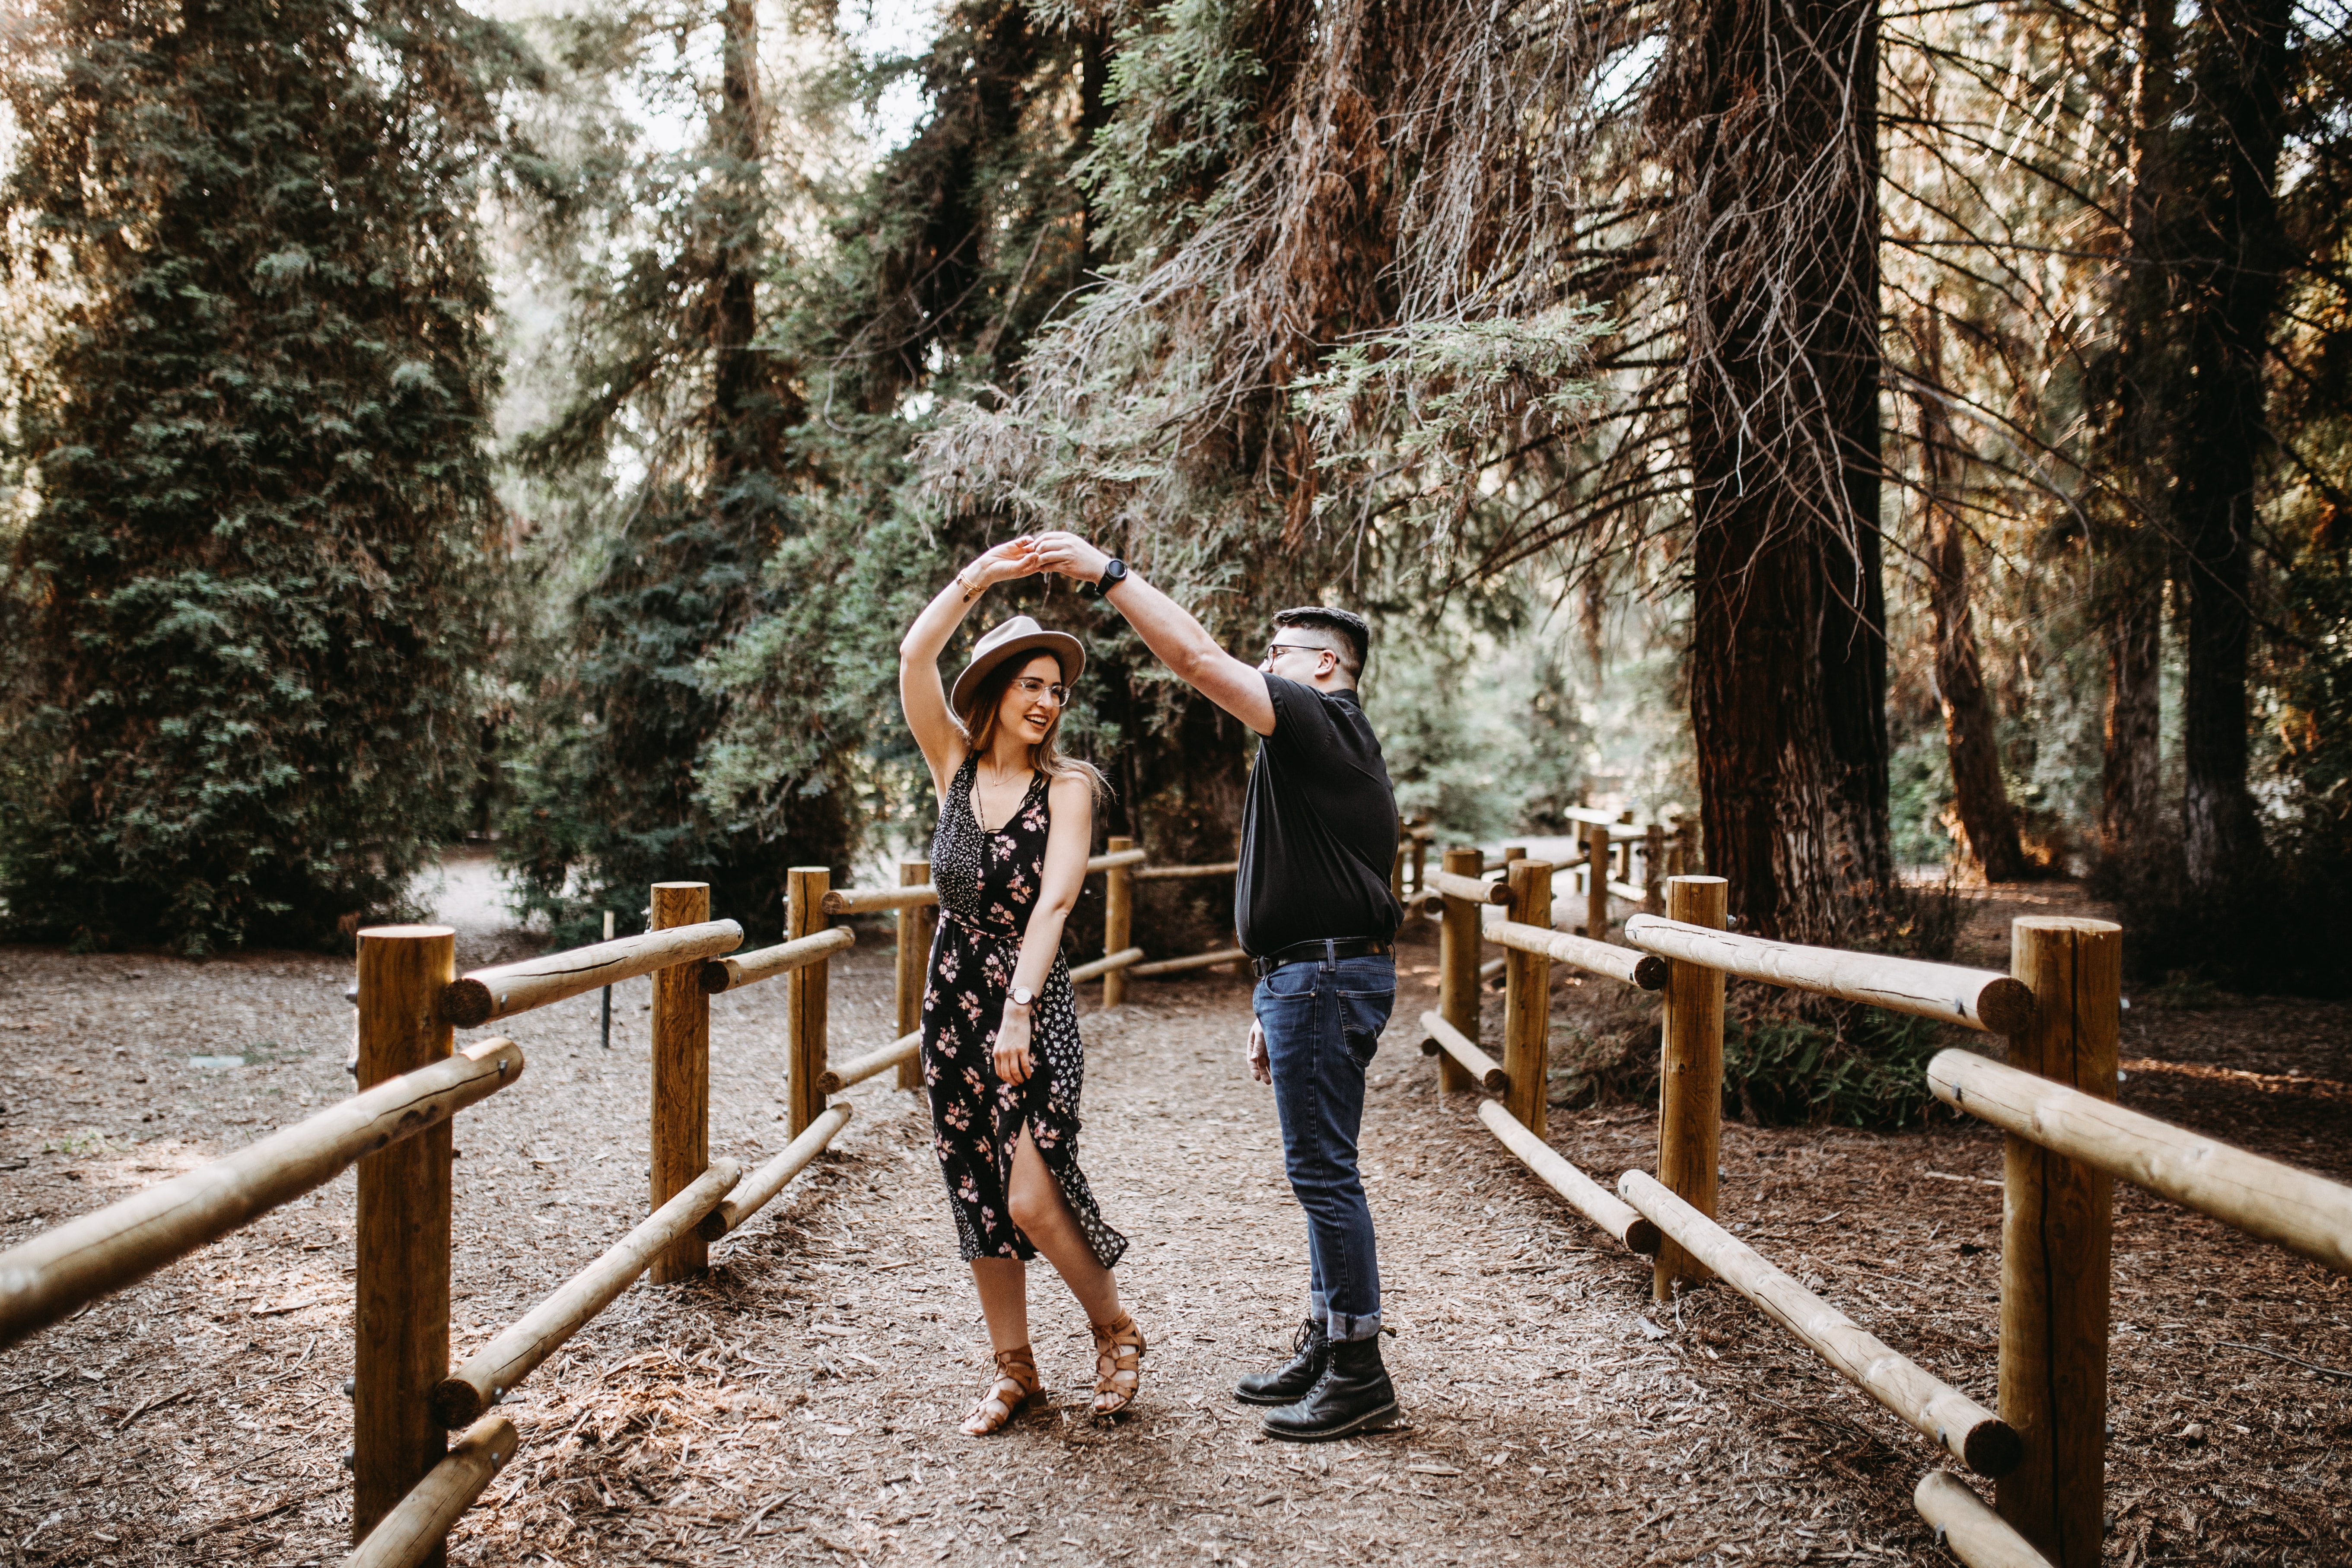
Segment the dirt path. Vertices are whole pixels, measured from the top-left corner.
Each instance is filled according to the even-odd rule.
[[[1652,1313],[1645,1268],[1569,1215],[1483,1131],[1466,1099],[1442,1104],[1407,1021],[1431,1002],[1434,952],[1416,949],[1375,1074],[1365,1145],[1408,1425],[1385,1436],[1306,1450],[1263,1443],[1225,1384],[1287,1342],[1303,1283],[1303,1226],[1282,1185],[1270,1102],[1239,1066],[1247,990],[1225,977],[1140,986],[1139,1005],[1088,1020],[1087,1165],[1111,1218],[1136,1244],[1121,1276],[1153,1345],[1138,1413],[1108,1426],[1083,1413],[1091,1366],[1083,1318],[1042,1266],[1034,1279],[1034,1337],[1052,1399],[993,1441],[952,1432],[981,1382],[985,1337],[954,1245],[919,1106],[869,1083],[835,1157],[727,1244],[706,1282],[626,1294],[508,1405],[525,1435],[521,1456],[459,1528],[452,1561],[483,1563],[1039,1562],[1758,1563],[1947,1562],[1906,1502],[1929,1450],[1721,1289]],[[329,1563],[345,1539],[351,1178],[0,1357],[0,1563]],[[2352,1561],[2352,1383],[2279,1357],[2352,1370],[2352,1290],[2322,1271],[2129,1193],[2118,1204],[2111,1563]],[[346,1091],[346,963],[275,954],[207,965],[15,948],[0,963],[0,1246],[215,1154]],[[1725,1215],[1884,1338],[1979,1398],[1991,1399],[2000,1146],[1973,1126],[1899,1136],[1727,1127]],[[593,996],[514,1021],[529,1071],[459,1122],[457,1353],[469,1351],[570,1274],[643,1213],[646,1064],[643,981],[620,990],[614,1049],[599,1051]],[[2131,1016],[2143,1059],[2126,1097],[2305,1164],[2352,1175],[2352,1010],[2273,1004],[2198,1012],[2141,1005]],[[714,1020],[714,1151],[774,1151],[783,990],[773,984],[718,1000]],[[888,938],[864,935],[834,985],[837,1055],[888,1034]],[[1650,1113],[1624,1106],[1555,1117],[1554,1143],[1602,1177],[1649,1160]]]

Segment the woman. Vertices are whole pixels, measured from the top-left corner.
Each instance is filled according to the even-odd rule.
[[[902,707],[936,784],[941,810],[931,855],[941,914],[922,1006],[921,1051],[940,1160],[965,1260],[971,1262],[999,1371],[961,1429],[974,1437],[1000,1430],[1039,1386],[1027,1324],[1024,1260],[1042,1251],[1087,1312],[1097,1348],[1096,1414],[1121,1411],[1135,1398],[1145,1341],[1121,1306],[1113,1270],[1127,1241],[1102,1221],[1076,1156],[1083,1060],[1068,972],[1058,952],[1064,925],[1083,885],[1099,773],[1059,754],[1054,742],[1069,689],[1084,663],[1078,640],[1017,616],[984,635],[950,695],[942,690],[937,658],[974,600],[994,584],[1037,571],[1025,538],[992,549],[960,574],[919,616],[900,646]]]

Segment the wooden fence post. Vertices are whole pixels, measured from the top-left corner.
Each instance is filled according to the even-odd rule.
[[[651,1042],[651,1214],[702,1175],[709,1164],[709,998],[700,986],[700,960],[660,969],[654,973]],[[660,930],[709,921],[709,885],[703,882],[666,882],[652,885],[652,929]],[[708,1267],[708,1244],[691,1229],[654,1259],[647,1275],[656,1283],[672,1283],[696,1277]]]
[[[1105,954],[1122,952],[1130,943],[1134,884],[1131,866],[1118,866],[1106,870]],[[1113,970],[1103,976],[1102,1005],[1108,1007],[1124,1005],[1129,978],[1124,970]],[[1134,847],[1132,837],[1116,836],[1106,837],[1106,853],[1117,854]]]
[[[897,1039],[920,1029],[922,999],[928,984],[928,961],[936,924],[936,906],[912,906],[896,911],[898,952],[896,972]],[[898,862],[899,886],[923,886],[932,879],[929,859],[903,858]],[[919,1056],[898,1066],[896,1088],[904,1090],[919,1090],[925,1087]]]
[[[1391,861],[1391,888],[1392,896],[1402,901],[1404,894],[1404,872],[1408,842],[1400,818],[1398,839]]]
[[[352,1541],[356,1545],[445,1457],[447,1440],[426,1404],[428,1393],[447,1373],[449,1353],[452,1123],[446,1121],[360,1160],[356,1182]],[[453,929],[435,926],[391,926],[358,932],[358,1055],[355,1087],[362,1091],[451,1056],[455,1030],[438,1016],[437,997],[456,977]],[[438,1568],[446,1555],[438,1546],[422,1563]]]
[[[1477,974],[1481,960],[1481,906],[1449,894],[1441,900],[1439,1012],[1444,1018],[1474,1042],[1479,1039],[1480,990]],[[1483,874],[1484,852],[1475,847],[1445,850],[1442,868],[1451,874],[1477,879]],[[1475,1080],[1451,1056],[1439,1053],[1440,1092],[1465,1092],[1476,1088]]]
[[[1643,912],[1661,916],[1664,910],[1665,856],[1664,852],[1665,832],[1662,824],[1653,820],[1645,828],[1643,851],[1643,887],[1644,891]]]
[[[1658,1181],[1710,1219],[1717,1218],[1722,1093],[1725,979],[1723,973],[1681,960],[1670,960],[1664,995],[1658,1163]],[[1712,929],[1724,929],[1727,909],[1727,882],[1717,877],[1677,877],[1666,882],[1667,918]],[[1700,1283],[1712,1276],[1671,1237],[1663,1242],[1654,1265],[1654,1300],[1670,1301],[1675,1279]]]
[[[2006,1135],[1998,1394],[2000,1414],[2021,1438],[2025,1458],[1996,1485],[1996,1510],[2058,1568],[2088,1568],[2099,1562],[2102,1550],[2113,1178],[2010,1133]],[[2012,921],[2012,973],[2034,993],[2034,1017],[2028,1032],[2009,1038],[2009,1064],[2105,1100],[2116,1099],[2120,1002],[2120,926],[2096,920],[2034,917]]]
[[[1678,819],[1675,830],[1677,875],[1695,876],[1703,874],[1704,864],[1699,837],[1700,825],[1697,817],[1686,813]]]
[[[1411,890],[1417,895],[1426,889],[1425,874],[1427,841],[1417,834],[1411,837]]]
[[[1507,951],[1503,1067],[1509,1079],[1505,1098],[1505,1110],[1540,1138],[1546,1133],[1548,1088],[1549,996],[1551,960],[1543,955],[1513,949]],[[1511,895],[1508,915],[1512,921],[1551,930],[1553,865],[1543,860],[1523,859],[1511,864],[1508,879]]]
[[[1584,934],[1592,941],[1607,941],[1609,923],[1609,883],[1611,873],[1611,849],[1610,830],[1605,825],[1592,824],[1587,828],[1587,910]]]
[[[818,1082],[827,1065],[828,962],[806,964],[787,975],[787,1108],[789,1134],[796,1138],[823,1112],[824,1098]],[[822,931],[827,922],[821,905],[831,886],[829,868],[802,867],[788,871],[787,940],[795,940]]]

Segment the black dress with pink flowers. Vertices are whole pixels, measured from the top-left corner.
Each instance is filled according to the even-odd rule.
[[[1003,1082],[993,1068],[993,1047],[1024,933],[1038,898],[1051,819],[1047,776],[1040,773],[1002,830],[989,832],[978,822],[971,805],[978,757],[960,767],[947,793],[931,851],[941,916],[930,958],[921,1020],[922,1063],[934,1116],[936,1143],[964,1258],[1032,1258],[1035,1250],[1009,1217],[1006,1195],[1020,1132],[1024,1125],[1103,1267],[1113,1267],[1127,1247],[1127,1239],[1103,1222],[1076,1156],[1084,1061],[1067,965],[1058,955],[1032,1008],[1033,1073],[1021,1086]]]

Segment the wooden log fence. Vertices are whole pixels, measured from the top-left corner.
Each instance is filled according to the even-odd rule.
[[[453,931],[440,927],[381,927],[358,932],[356,1094],[250,1146],[0,1253],[0,1347],[16,1342],[358,1167],[352,1449],[353,1563],[374,1568],[429,1568],[443,1562],[446,1533],[516,1451],[514,1425],[490,1409],[638,1278],[689,1279],[704,1266],[705,1249],[769,1203],[829,1144],[852,1114],[847,1102],[820,1108],[783,1152],[746,1177],[737,1161],[709,1156],[709,997],[782,975],[796,981],[788,1044],[797,1062],[824,1064],[826,967],[856,937],[820,926],[826,871],[801,868],[788,916],[793,941],[744,955],[736,921],[709,920],[706,884],[658,884],[650,891],[654,931],[456,977]],[[520,1079],[525,1054],[512,1039],[488,1038],[456,1047],[455,1028],[501,1019],[647,974],[653,978],[650,1217],[453,1371],[449,1355],[452,1247],[451,1124],[457,1111]],[[868,1076],[860,1062],[912,1057],[913,1040],[844,1065],[848,1082]]]
[[[362,1158],[447,1121],[456,1112],[520,1080],[526,1058],[513,1040],[489,1037],[446,1059],[392,1079],[222,1159],[45,1232],[0,1255],[0,1349],[13,1344],[334,1179]]]
[[[2017,920],[2011,974],[1777,942],[1721,930],[1727,889],[1719,879],[1659,873],[1696,851],[1687,822],[1674,834],[1640,829],[1652,912],[1627,921],[1623,946],[1553,929],[1553,865],[1507,852],[1498,883],[1477,848],[1446,849],[1442,870],[1415,866],[1414,888],[1440,919],[1439,1006],[1419,1017],[1444,1091],[1484,1089],[1481,1125],[1571,1207],[1636,1256],[1652,1256],[1654,1295],[1712,1279],[1727,1282],[1861,1388],[1997,1489],[1991,1507],[1947,1471],[1922,1477],[1914,1505],[1971,1568],[2078,1568],[2096,1562],[2101,1540],[2112,1181],[2119,1177],[2344,1273],[2352,1273],[2352,1188],[2115,1106],[2120,930],[2095,920]],[[653,931],[456,978],[447,928],[388,926],[359,933],[357,1094],[233,1154],[0,1253],[0,1346],[15,1343],[358,1165],[352,1562],[387,1568],[439,1563],[445,1534],[515,1451],[515,1429],[490,1409],[638,1277],[690,1277],[709,1243],[737,1230],[826,1149],[853,1112],[825,1097],[896,1067],[915,1083],[919,996],[934,893],[925,863],[906,861],[899,888],[835,891],[821,867],[790,873],[785,943],[741,955],[736,922],[710,920],[703,884],[657,885]],[[1736,976],[2008,1035],[2009,1065],[1954,1048],[1934,1058],[1927,1079],[1938,1099],[2006,1132],[1997,1416],[1904,1358],[1726,1231],[1717,1216],[1725,981]],[[454,1047],[459,1020],[502,1018],[646,973],[655,976],[652,1215],[453,1372],[448,1365],[451,1121],[460,1110],[520,1079],[523,1051],[503,1037]],[[1664,994],[1658,1173],[1623,1172],[1612,1194],[1544,1140],[1549,974],[1555,962]],[[709,1155],[709,997],[780,976],[786,979],[793,1142],[755,1172]],[[837,1065],[827,1060],[829,961],[856,942],[824,920],[842,910],[898,915],[900,1038]],[[1173,973],[1241,958],[1238,949],[1150,962],[1125,942],[1072,977]],[[1112,885],[1227,874],[1231,866],[1154,868],[1124,844],[1090,862]],[[1500,1062],[1481,1047],[1482,959],[1491,944],[1506,974]],[[1608,891],[1606,838],[1593,837],[1588,871]]]
[[[1726,1282],[1973,1473],[1995,1479],[1991,1505],[1948,1471],[1929,1471],[1916,1489],[1914,1504],[1956,1556],[1974,1568],[2078,1568],[2097,1563],[2102,1531],[2112,1181],[2123,1179],[2341,1272],[2352,1274],[2352,1187],[2114,1106],[2120,983],[2118,927],[2092,920],[2017,920],[2011,973],[1772,942],[1723,930],[1727,885],[1682,872],[1697,858],[1694,824],[1642,834],[1648,885],[1612,888],[1599,822],[1584,864],[1603,890],[1646,905],[1623,926],[1623,947],[1552,928],[1574,912],[1537,894],[1554,869],[1517,854],[1491,863],[1479,849],[1447,849],[1419,905],[1440,921],[1439,1009],[1421,1015],[1423,1051],[1440,1061],[1440,1092],[1485,1089],[1480,1122],[1570,1206],[1636,1253],[1652,1253],[1654,1299],[1714,1279]],[[1778,985],[2009,1037],[2009,1065],[1958,1048],[1937,1055],[1927,1072],[1937,1098],[2006,1131],[1997,1415],[1928,1374],[1777,1268],[1717,1223],[1725,983],[1729,977]],[[1545,1142],[1541,1096],[1548,959],[1664,994],[1657,1174],[1624,1172],[1613,1195]],[[1500,963],[1506,980],[1503,1061],[1480,1046],[1481,979]],[[1481,965],[1482,944],[1505,949],[1503,959]]]

